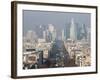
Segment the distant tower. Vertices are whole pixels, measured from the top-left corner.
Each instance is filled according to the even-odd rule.
[[[37,39],[37,36],[35,32],[30,30],[26,33],[26,38],[31,41],[33,41]]]
[[[91,31],[89,30],[91,30],[89,26],[87,29],[87,40],[90,44],[91,42]]]
[[[55,28],[52,34],[52,41],[55,41],[56,39],[56,31]]]
[[[85,39],[86,41],[87,37],[87,32],[85,26],[85,24],[82,24],[81,33],[82,37],[81,35],[82,39]]]
[[[34,49],[36,45],[37,40],[37,36],[35,32],[31,30],[28,30],[24,39],[25,39],[23,43],[23,48],[24,46],[23,50],[25,47],[25,51],[27,49]]]
[[[62,30],[62,40],[64,40],[64,30]]]
[[[56,37],[56,31],[53,25],[52,24],[48,24],[48,35],[47,35],[50,42],[53,41],[55,41]]]
[[[43,31],[43,37],[46,41],[46,31]]]
[[[77,33],[74,21],[73,17],[71,20],[70,31],[70,39],[75,40],[77,40]]]
[[[48,24],[48,30],[51,32],[55,31],[54,30],[54,26],[52,24]]]
[[[62,40],[64,41],[66,39],[65,36],[65,30],[63,28],[62,33]]]

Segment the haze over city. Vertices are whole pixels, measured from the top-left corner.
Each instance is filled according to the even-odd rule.
[[[25,10],[24,12],[23,10],[23,69],[33,69],[44,68],[48,68],[67,67],[78,67],[91,66],[91,32],[90,14],[86,13],[68,13],[63,12],[37,11],[29,11]]]
[[[48,24],[52,24],[55,28],[57,33],[57,36],[61,36],[61,31],[63,28],[64,30],[66,26],[68,29],[69,29],[71,21],[72,17],[73,18],[75,23],[77,26],[77,27],[81,27],[81,24],[85,24],[87,28],[88,27],[92,26],[90,24],[90,14],[88,13],[73,13],[69,12],[71,13],[67,12],[59,12],[45,11],[37,11],[27,10],[23,10],[23,35],[25,35],[28,30],[33,30],[34,32],[34,29],[36,33],[41,36],[41,33],[38,32],[40,28],[40,26],[47,28],[48,26]]]

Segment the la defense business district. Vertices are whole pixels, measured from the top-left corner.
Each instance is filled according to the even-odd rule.
[[[27,32],[23,37],[23,69],[33,69],[46,68],[50,68],[67,67],[82,67],[91,66],[91,51],[90,42],[91,44],[90,35],[90,28],[83,24],[79,25],[82,27],[78,28],[77,27],[77,26],[73,17],[70,22],[69,27],[62,28],[61,32],[60,33],[62,34],[58,34],[58,33],[54,25],[53,24],[49,24],[45,27],[41,25],[39,25],[39,28],[37,32],[34,30],[27,30]],[[37,35],[38,31],[41,36],[40,38],[38,34]]]

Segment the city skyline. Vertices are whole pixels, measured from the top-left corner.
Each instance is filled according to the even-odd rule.
[[[32,32],[33,32],[33,36],[32,34],[31,37],[34,36],[38,38],[45,38],[48,33],[49,35],[48,31],[49,31],[51,35],[53,31],[54,35],[52,36],[55,36],[55,39],[59,39],[66,40],[70,38],[70,39],[75,40],[80,40],[84,38],[85,39],[87,39],[90,35],[89,36],[90,32],[89,33],[90,29],[89,27],[89,30],[85,24],[81,24],[81,28],[77,27],[79,26],[75,24],[74,18],[72,18],[68,29],[67,27],[61,29],[60,33],[61,32],[60,36],[57,31],[57,30],[53,24],[49,24],[46,26],[45,27],[41,25],[39,27],[38,32],[35,30],[27,30],[27,32],[24,36],[24,38],[26,34],[27,36],[27,33]]]
[[[78,25],[75,27],[79,27],[79,28],[83,25],[81,24],[85,24],[85,26],[90,28],[91,24],[90,26],[90,14],[86,13],[76,13],[62,12],[58,12],[44,11],[30,11],[24,10],[23,13],[23,35],[25,35],[28,30],[32,30],[39,33],[40,37],[41,35],[42,34],[38,32],[41,26],[43,29],[43,27],[47,28],[48,26],[48,24],[52,24],[55,28],[58,36],[61,36],[61,30],[67,28],[69,30],[70,25],[72,17],[74,20],[75,25]]]
[[[78,67],[90,66],[91,64],[91,49],[90,45],[91,39],[91,31],[90,33],[91,28],[90,21],[90,17],[89,19],[90,14],[80,13],[63,13],[58,12],[58,14],[54,14],[57,12],[48,12],[44,11],[40,12],[39,11],[38,14],[33,14],[33,12],[34,12],[37,13],[37,11],[33,11],[31,14],[30,12],[27,16],[25,12],[25,14],[23,20],[23,34],[24,32],[23,39],[23,69],[32,69],[43,68],[47,68],[66,67],[75,67],[80,66]],[[25,22],[28,20],[29,20],[29,22]],[[69,17],[69,19],[66,18]],[[42,21],[40,20],[43,19]]]

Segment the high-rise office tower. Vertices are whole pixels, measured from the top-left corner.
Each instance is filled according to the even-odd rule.
[[[48,30],[51,32],[55,31],[54,30],[54,26],[52,24],[48,24]]]
[[[69,28],[67,27],[68,25],[65,27],[64,28],[61,33],[62,39],[63,40],[67,40],[69,32],[68,34],[68,32]]]
[[[82,24],[81,31],[81,35],[82,39],[85,39],[86,41],[87,37],[87,33],[86,29],[85,24]]]
[[[64,41],[66,38],[65,34],[65,30],[63,28],[62,33],[62,40]]]
[[[56,31],[53,25],[52,24],[48,24],[48,31],[47,29],[48,33],[47,35],[50,42],[55,40],[56,38]]]
[[[64,40],[64,30],[62,30],[61,37],[62,35],[62,40]]]
[[[55,28],[52,34],[52,41],[55,41],[56,39],[56,31]]]
[[[74,21],[73,17],[71,20],[70,29],[70,39],[75,40],[77,40],[77,33]]]
[[[46,31],[43,31],[43,37],[46,41]]]
[[[89,26],[87,29],[87,40],[90,44],[91,42],[91,28]]]
[[[29,30],[26,35],[26,39],[30,41],[33,41],[37,39],[37,36],[35,32],[31,30]]]

